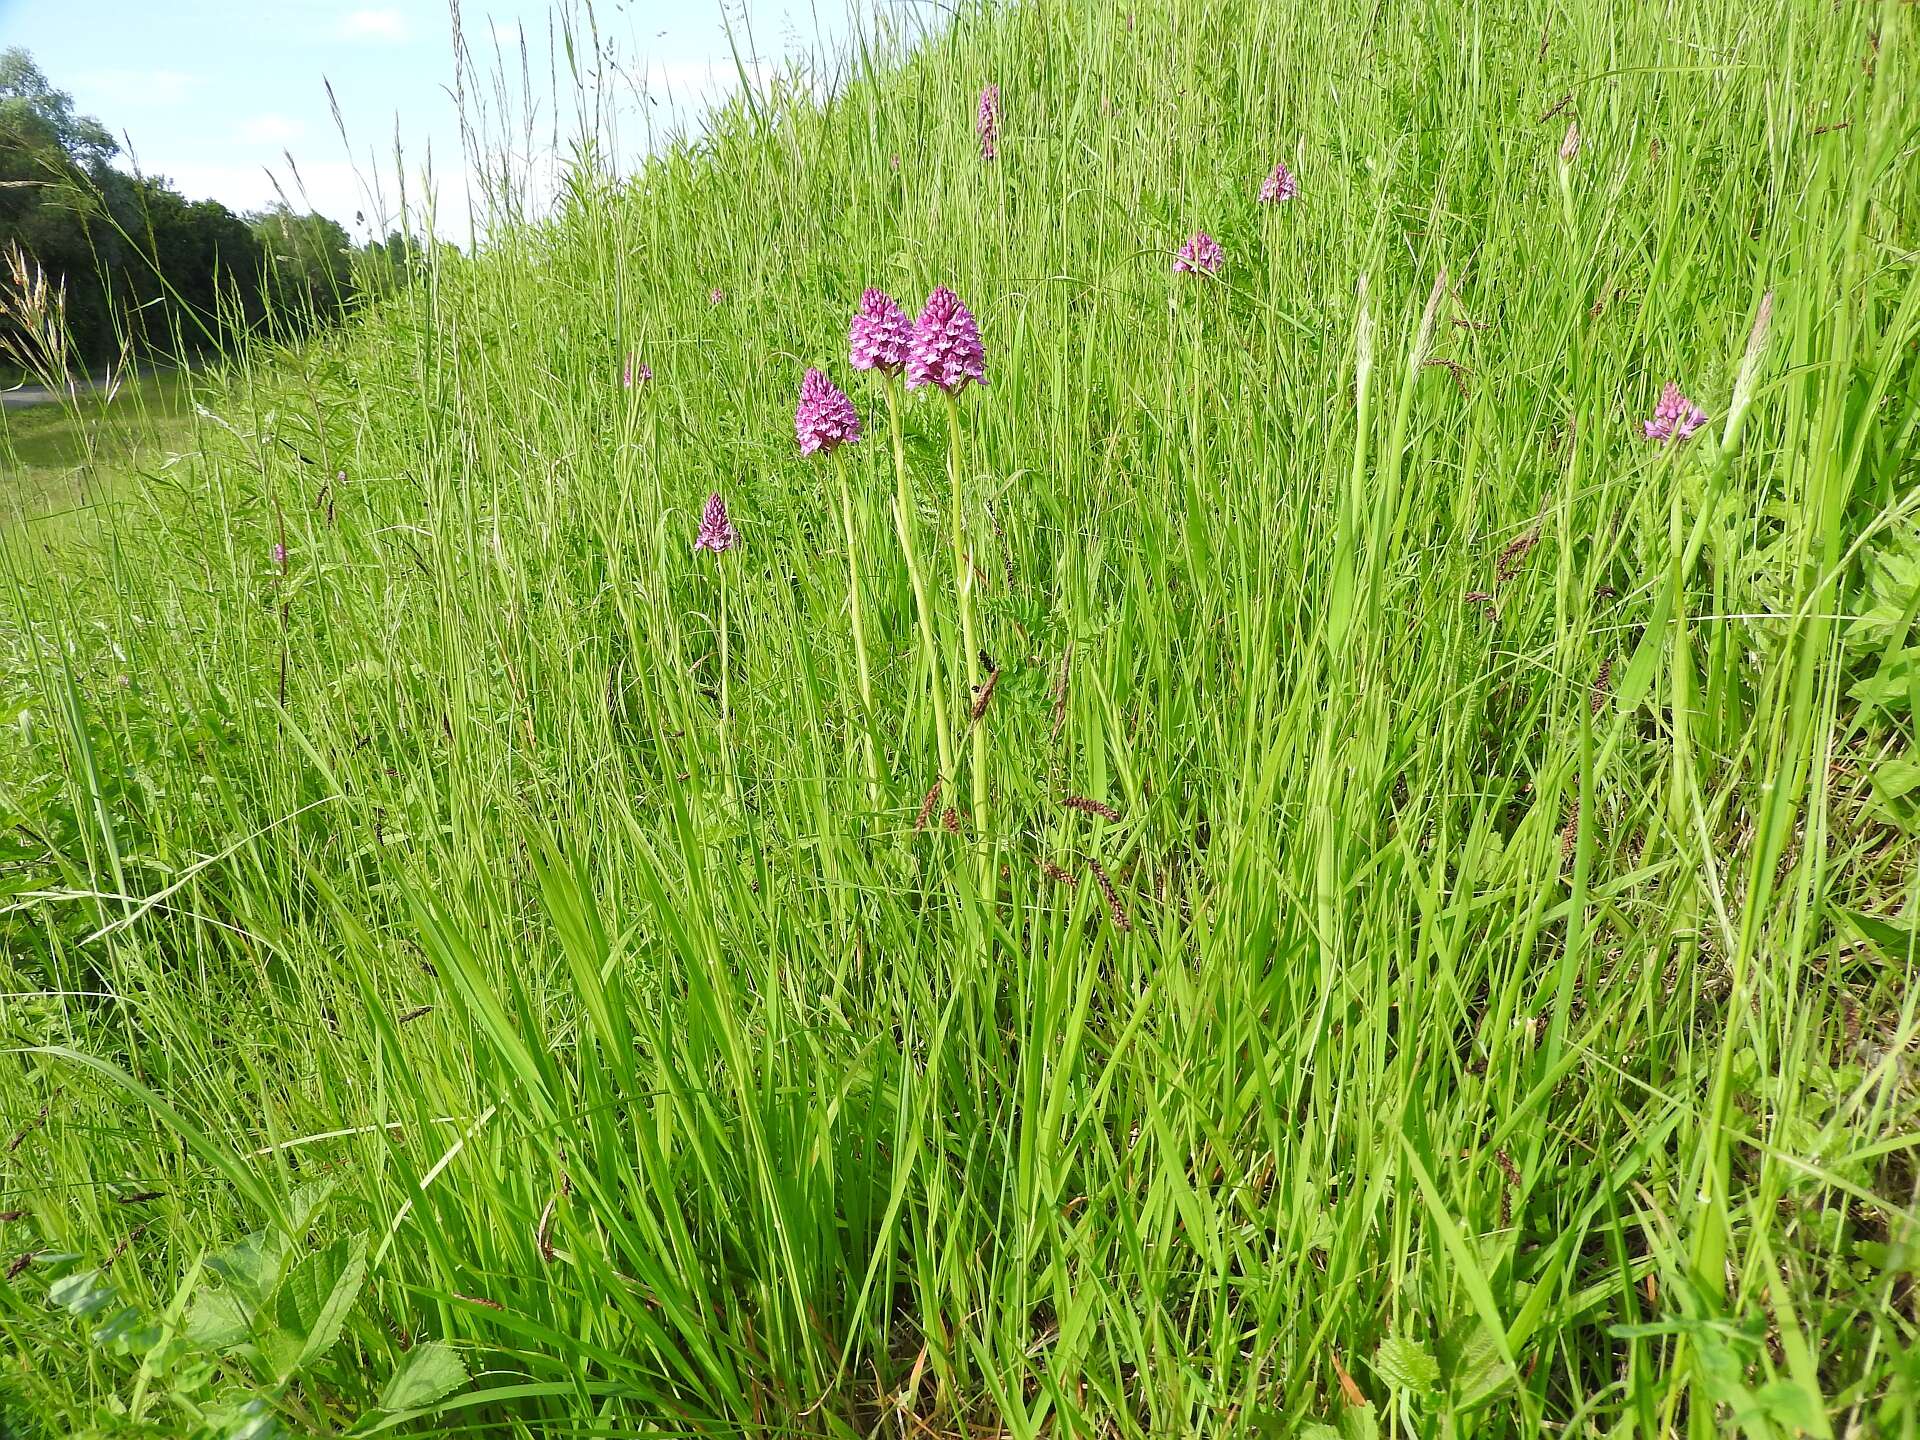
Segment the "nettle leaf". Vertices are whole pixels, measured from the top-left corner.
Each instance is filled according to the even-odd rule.
[[[428,1408],[466,1383],[469,1377],[465,1364],[458,1352],[445,1342],[433,1341],[416,1346],[383,1391],[379,1403],[379,1409],[395,1412],[411,1412]]]
[[[274,1337],[273,1356],[278,1371],[284,1378],[324,1354],[336,1341],[358,1297],[367,1269],[367,1237],[362,1233],[312,1253],[293,1268],[275,1296],[270,1316],[279,1334]]]
[[[233,1291],[203,1291],[194,1298],[185,1332],[188,1339],[198,1346],[210,1349],[227,1349],[248,1339],[251,1327],[252,1307]]]
[[[241,1296],[257,1305],[279,1285],[289,1254],[289,1244],[285,1237],[261,1230],[207,1258],[207,1269],[219,1276]]]
[[[1339,1432],[1343,1440],[1378,1440],[1380,1433],[1376,1410],[1372,1404],[1357,1406],[1347,1405],[1342,1411],[1339,1418]]]
[[[1414,1342],[1402,1338],[1389,1336],[1380,1343],[1373,1357],[1373,1368],[1383,1381],[1391,1387],[1423,1394],[1430,1393],[1437,1388],[1440,1372],[1438,1364],[1426,1350]]]
[[[310,1227],[321,1209],[337,1188],[338,1180],[329,1178],[314,1181],[296,1188],[290,1196],[289,1212],[290,1230],[296,1240]]]

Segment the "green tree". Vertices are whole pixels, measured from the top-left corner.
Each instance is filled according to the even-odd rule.
[[[0,52],[0,132],[18,136],[47,148],[60,151],[70,162],[97,176],[118,153],[119,147],[106,127],[94,117],[77,115],[70,95],[53,87],[26,50],[16,46]]]
[[[344,314],[357,291],[352,257],[345,230],[325,216],[296,214],[284,206],[243,219],[213,200],[191,201],[163,177],[129,175],[111,164],[120,149],[100,120],[77,113],[71,96],[52,85],[27,52],[17,47],[0,52],[0,249],[17,246],[62,290],[71,359],[90,365],[128,354],[190,355],[229,345],[262,325],[270,313],[282,332],[296,332]],[[404,258],[409,242],[401,243],[381,283],[402,283],[411,270]],[[0,343],[8,339],[7,322],[0,313]]]
[[[352,252],[346,231],[335,221],[319,214],[297,214],[283,203],[249,216],[247,221],[265,250],[268,290],[277,313],[293,324],[313,323],[340,315],[353,296]]]

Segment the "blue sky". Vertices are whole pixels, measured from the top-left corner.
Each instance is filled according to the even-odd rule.
[[[390,214],[396,208],[392,156],[396,127],[415,177],[431,152],[439,196],[438,230],[449,238],[468,239],[467,180],[455,103],[452,24],[447,0],[0,0],[0,47],[25,46],[54,84],[126,142],[143,172],[166,175],[190,198],[209,196],[243,212],[274,202],[274,176],[296,206],[330,213],[359,238],[376,225],[366,179],[380,173]],[[658,123],[686,122],[737,83],[724,24],[750,25],[756,52],[768,64],[846,33],[845,0],[723,0],[675,0],[599,0],[593,10],[619,76],[613,83],[627,160],[645,151],[646,115]],[[526,33],[536,99],[536,162],[550,149],[555,112],[547,96],[550,0],[462,0],[462,24],[475,60],[491,72],[497,36],[510,52],[515,94],[519,88],[518,29]],[[327,102],[328,81],[338,98],[353,151],[344,147]],[[551,183],[536,171],[530,186],[537,197]],[[570,98],[561,112],[562,140],[573,114]]]

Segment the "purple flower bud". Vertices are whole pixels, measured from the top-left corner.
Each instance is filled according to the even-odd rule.
[[[856,442],[860,436],[860,422],[856,411],[850,400],[818,368],[808,368],[801,383],[794,424],[801,454],[830,453],[841,445]]]
[[[715,287],[710,290],[709,300],[711,305],[717,306],[723,303],[727,297],[726,291],[719,287]]]
[[[1263,183],[1259,193],[1260,201],[1268,204],[1284,202],[1297,198],[1297,184],[1285,161],[1281,160],[1277,162],[1270,174]]]
[[[1671,441],[1687,438],[1706,422],[1708,416],[1687,397],[1674,382],[1668,382],[1664,387],[1652,419],[1643,423],[1644,434],[1649,440]]]
[[[911,325],[904,311],[889,294],[876,288],[868,288],[863,294],[860,307],[853,318],[850,329],[850,357],[853,368],[860,370],[878,370],[888,374],[898,374],[906,364],[912,333]]]
[[[738,536],[730,522],[724,501],[718,493],[712,493],[706,503],[694,550],[708,549],[718,556],[738,544]]]
[[[985,385],[984,349],[976,320],[951,289],[943,286],[931,292],[914,327],[906,368],[907,386],[915,389],[931,384],[950,392],[958,392],[969,380]]]
[[[1000,87],[996,84],[989,84],[983,88],[979,97],[976,127],[983,159],[994,160],[997,155],[997,141],[1000,110]]]
[[[286,567],[288,555],[287,549],[283,543],[277,542],[272,546],[271,553],[273,563],[283,571]]]
[[[1211,275],[1217,272],[1223,260],[1223,253],[1218,243],[1205,231],[1198,231],[1180,248],[1172,269],[1177,273],[1194,273],[1203,272]]]
[[[623,387],[632,388],[635,384],[650,381],[653,377],[653,371],[634,353],[629,353],[623,370],[622,381]]]

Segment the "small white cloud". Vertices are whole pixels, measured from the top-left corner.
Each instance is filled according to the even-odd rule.
[[[239,130],[241,138],[251,143],[277,145],[285,145],[301,137],[305,132],[305,126],[300,122],[278,113],[266,113],[251,117],[242,123]]]
[[[371,41],[389,43],[402,43],[409,37],[409,29],[405,17],[396,8],[357,8],[342,19],[339,29],[340,38],[357,41]]]
[[[130,102],[151,106],[168,107],[183,102],[199,83],[199,77],[181,71],[165,69],[144,70],[120,68],[86,72],[79,76],[80,88],[90,95],[98,90],[112,93],[117,107],[123,108]]]

